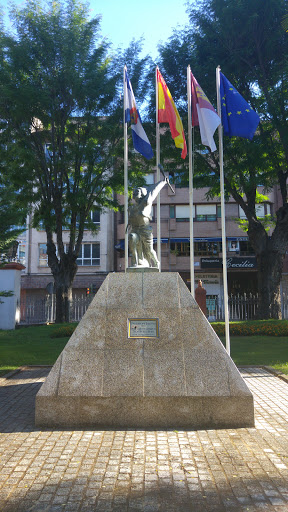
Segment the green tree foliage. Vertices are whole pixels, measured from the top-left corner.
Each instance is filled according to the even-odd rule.
[[[260,299],[259,316],[265,318],[281,316],[279,288],[284,257],[288,246],[288,206],[287,202],[288,152],[287,104],[288,100],[287,79],[288,36],[282,26],[283,18],[288,10],[288,2],[284,0],[242,0],[238,2],[231,0],[203,0],[196,5],[192,1],[187,4],[190,24],[181,34],[174,33],[169,42],[160,49],[163,68],[168,70],[173,83],[178,83],[180,71],[183,76],[185,67],[190,64],[193,73],[212,103],[216,106],[215,69],[219,64],[224,74],[260,115],[261,123],[252,142],[241,139],[224,137],[224,168],[226,193],[232,196],[243,209],[247,217],[248,225],[247,232],[257,258],[258,266],[258,288]],[[210,195],[219,194],[219,165],[217,153],[206,155],[196,150],[195,157],[196,170],[195,186],[210,186]],[[259,201],[257,190],[261,184],[265,191],[271,191],[276,186],[280,188],[282,201],[274,215],[274,232],[267,232],[267,218],[263,221],[257,217],[256,206]],[[186,84],[179,85],[180,95],[183,101],[186,95]],[[195,129],[196,148],[203,149],[200,142],[199,131]],[[178,51],[173,53],[173,67],[170,58],[175,47]]]
[[[140,44],[134,42],[124,55],[113,55],[108,43],[100,36],[100,18],[89,19],[87,6],[74,0],[47,2],[44,6],[33,0],[28,0],[23,8],[13,9],[11,14],[17,36],[6,35],[2,39],[2,45],[0,77],[0,112],[1,124],[0,141],[2,145],[5,171],[25,202],[33,206],[35,227],[41,222],[46,231],[48,262],[54,277],[56,292],[56,322],[68,321],[72,282],[77,270],[76,262],[83,238],[84,228],[95,229],[89,218],[91,211],[117,207],[113,193],[123,189],[123,127],[122,100],[120,92],[123,81],[120,61],[126,57],[134,65],[132,76],[139,77],[146,60],[139,60]],[[136,158],[131,175],[132,183],[139,171],[139,163]],[[69,242],[65,249],[63,237],[63,229],[69,234]]]
[[[25,230],[26,213],[26,209],[22,208],[19,202],[19,195],[12,189],[10,184],[5,183],[4,177],[0,175],[0,265],[6,261],[7,261],[9,251],[13,245],[17,240],[18,236]]]

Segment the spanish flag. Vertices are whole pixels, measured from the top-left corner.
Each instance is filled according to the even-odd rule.
[[[182,149],[181,157],[185,159],[187,152],[186,142],[184,132],[183,125],[181,119],[170,92],[158,68],[157,69],[157,83],[158,105],[158,123],[169,123],[170,128],[172,137],[174,140],[175,146]]]

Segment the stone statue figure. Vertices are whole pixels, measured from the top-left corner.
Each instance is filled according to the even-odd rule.
[[[137,188],[133,192],[133,198],[135,202],[128,208],[128,221],[129,237],[128,237],[131,256],[131,267],[154,267],[159,268],[159,261],[156,253],[153,247],[153,237],[152,226],[149,224],[152,219],[152,206],[153,202],[164,186],[169,183],[169,179],[167,177],[155,184]]]

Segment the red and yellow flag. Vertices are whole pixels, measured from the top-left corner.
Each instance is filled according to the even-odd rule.
[[[157,77],[158,111],[158,123],[162,123],[165,122],[169,123],[170,128],[172,137],[175,143],[175,147],[182,148],[181,156],[184,160],[187,154],[187,149],[183,126],[181,119],[172,97],[170,92],[158,68],[157,69]]]

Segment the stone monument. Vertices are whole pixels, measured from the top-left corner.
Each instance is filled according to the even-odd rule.
[[[129,273],[111,273],[106,278],[86,313],[53,367],[36,397],[36,426],[41,427],[78,428],[169,428],[204,429],[250,427],[254,426],[253,397],[235,365],[178,273],[164,273],[136,271]]]

